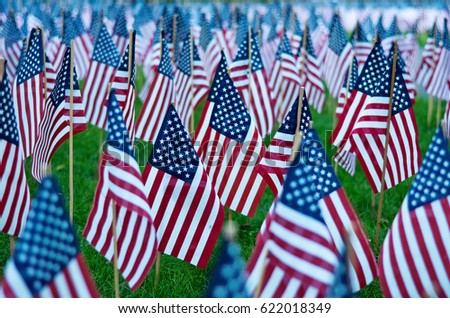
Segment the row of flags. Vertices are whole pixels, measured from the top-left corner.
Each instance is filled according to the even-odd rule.
[[[10,96],[2,104],[4,117],[5,147],[16,147],[5,153],[20,181],[16,191],[5,196],[5,210],[17,211],[2,218],[2,231],[16,236],[31,223],[25,222],[29,204],[29,196],[21,160],[16,160],[20,146],[25,157],[33,153],[32,173],[37,180],[45,183],[52,154],[67,138],[72,124],[73,134],[87,130],[87,121],[109,131],[99,169],[99,179],[91,212],[83,234],[94,247],[112,263],[117,256],[117,267],[133,290],[138,288],[147,275],[159,251],[203,268],[207,265],[224,221],[224,206],[247,216],[253,216],[267,184],[277,196],[258,235],[255,250],[248,263],[246,284],[249,293],[264,297],[326,296],[335,280],[335,274],[346,248],[351,256],[348,268],[351,292],[356,292],[371,283],[379,274],[368,240],[313,128],[309,104],[322,111],[325,95],[322,78],[334,98],[345,88],[339,121],[331,140],[339,149],[336,159],[348,172],[354,171],[357,157],[375,193],[391,187],[419,172],[420,161],[417,129],[411,99],[414,89],[408,89],[406,66],[397,40],[391,41],[387,56],[384,43],[377,36],[360,73],[357,58],[345,33],[338,15],[334,15],[324,55],[316,54],[309,27],[280,30],[272,41],[279,42],[269,75],[265,70],[260,35],[247,26],[245,16],[238,24],[235,47],[227,53],[214,43],[217,65],[205,65],[205,45],[197,50],[193,33],[187,32],[175,65],[173,37],[180,31],[163,24],[171,20],[162,15],[152,38],[159,39],[157,58],[142,111],[134,124],[137,34],[128,32],[128,46],[122,45],[101,23],[95,40],[83,90],[78,85],[76,51],[66,45],[52,91],[47,95],[45,38],[40,29],[33,29],[21,54],[11,95],[7,71],[3,79],[4,94]],[[400,295],[388,284],[404,284],[409,291],[416,287],[420,295],[448,295],[445,274],[439,264],[429,276],[404,283],[395,275],[382,284],[384,292],[392,296]],[[142,175],[133,151],[134,137],[152,142],[154,146]],[[421,256],[432,253],[433,264],[447,261],[444,227],[441,241],[435,236],[435,246],[420,245]],[[188,132],[192,125],[192,114],[206,95],[207,99],[192,141]],[[277,121],[281,123],[268,148],[264,146],[263,137],[272,131]],[[214,42],[207,24],[200,34]],[[438,73],[448,77],[447,64],[443,61]],[[227,55],[236,54],[228,70]],[[305,162],[304,153],[312,154],[313,162]],[[448,32],[445,23],[444,36],[448,41]],[[115,22],[124,24],[124,15]],[[447,211],[444,204],[437,211]],[[113,223],[118,231],[113,235]]]

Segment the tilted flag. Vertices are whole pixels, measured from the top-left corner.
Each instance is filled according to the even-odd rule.
[[[221,249],[220,255],[209,282],[205,297],[210,298],[247,298],[251,297],[246,286],[246,276],[244,270],[245,263],[241,255],[241,250],[237,242],[234,241],[232,237],[226,237],[232,234],[225,234]]]
[[[127,27],[126,13],[124,7],[121,6],[118,10],[114,26],[112,38],[114,43],[116,46],[120,55],[124,53],[129,37],[129,33]]]
[[[383,35],[382,34],[382,39],[381,43],[385,53],[385,55],[388,55],[390,49],[393,43],[398,40],[401,34],[401,33],[398,27],[397,20],[397,16],[394,16],[389,27],[385,31]]]
[[[213,36],[210,25],[206,19],[203,13],[201,19],[201,29],[199,41],[199,52],[202,59],[204,63],[207,74],[210,81],[214,78],[214,75],[219,64],[221,57],[221,50],[220,46],[216,40]]]
[[[336,109],[336,116],[338,119],[343,112],[344,107],[347,103],[347,102],[350,97],[353,90],[355,89],[358,78],[358,62],[356,56],[354,56],[351,64],[346,74],[346,76],[340,91],[338,99],[338,103]]]
[[[151,93],[150,88],[154,81],[155,75],[161,61],[162,49],[162,41],[163,33],[160,27],[160,23],[158,20],[156,27],[153,38],[153,41],[147,53],[143,63],[143,68],[144,74],[146,78],[144,84],[139,93],[139,98],[143,101],[145,101]]]
[[[138,164],[134,156],[133,146],[130,142],[120,107],[112,90],[108,99],[108,135],[106,144],[99,169],[99,180],[95,193],[93,205],[84,230],[83,235],[91,245],[107,259],[112,262],[114,257],[113,220],[114,208],[117,216],[116,228],[117,234],[118,268],[129,285],[133,290],[137,289],[146,277],[156,256],[157,242],[156,232],[152,220],[150,207],[144,192],[144,186]]]
[[[189,130],[193,129],[191,122],[194,111],[207,96],[209,89],[209,82],[202,62],[198,53],[197,48],[189,33],[184,41],[180,58],[175,73],[174,80],[176,100],[175,106],[184,126]]]
[[[135,32],[134,31],[131,39],[122,56],[121,61],[112,82],[111,88],[115,90],[115,96],[121,107],[123,114],[125,123],[132,143],[134,142],[135,128],[135,107],[134,105],[136,93],[135,82],[136,76],[135,53]],[[107,108],[108,101],[105,98],[104,102]]]
[[[45,178],[42,183],[36,197],[33,201],[30,213],[21,238],[16,245],[14,254],[7,263],[4,270],[4,278],[0,288],[0,297],[17,298],[64,298],[87,297],[100,297],[91,277],[77,241],[76,233],[72,226],[65,208],[61,192],[56,182],[51,178]]]
[[[268,78],[262,60],[260,52],[258,34],[248,29],[247,36],[243,38],[240,45],[236,56],[230,68],[230,76],[234,84],[238,90],[248,109],[261,135],[265,136],[271,132],[275,124],[275,120],[274,107],[275,103],[272,91],[268,83]]]
[[[224,209],[204,168],[192,144],[191,140],[174,107],[170,105],[162,123],[144,172],[145,192],[152,209],[152,213],[159,243],[158,250],[163,252],[205,269],[220,233],[224,218]]]
[[[275,59],[273,60],[272,69],[269,79],[269,87],[271,88],[274,100],[275,100],[275,106],[274,110],[275,114],[277,120],[279,120],[279,115],[278,113],[281,106],[282,99],[281,90],[281,85],[283,81],[283,78],[281,70],[281,64],[282,66],[281,57],[281,53],[283,49],[283,41],[280,41],[277,49],[275,55]]]
[[[274,62],[276,58],[277,49],[279,46],[280,39],[277,32],[277,24],[273,16],[270,26],[270,30],[266,40],[262,42],[261,53],[262,59],[268,75],[272,75],[272,69]]]
[[[324,71],[324,78],[330,93],[334,98],[338,98],[339,91],[345,78],[345,74],[351,61],[352,51],[352,47],[347,38],[340,17],[336,14],[334,17],[334,22],[331,28],[327,52],[324,63],[323,73]]]
[[[361,71],[372,49],[372,44],[365,32],[363,28],[358,21],[355,29],[352,34],[351,39],[354,51],[354,56],[358,62],[357,68],[357,72]],[[345,81],[344,84],[345,86]]]
[[[312,116],[308,104],[306,94],[303,94],[301,103],[299,103],[299,95],[293,103],[289,111],[272,139],[263,159],[258,167],[258,171],[263,177],[265,181],[275,196],[276,196],[281,189],[288,169],[291,165],[290,161],[292,155],[297,127],[299,128],[299,133],[305,134],[312,120]],[[299,112],[298,107],[301,107],[300,114],[300,121],[298,124],[297,120]]]
[[[174,91],[173,86],[173,75],[169,52],[166,39],[163,35],[162,46],[162,57],[154,79],[150,88],[150,92],[146,100],[145,100],[136,124],[136,137],[137,137],[143,140],[153,142],[155,139],[159,130],[164,117],[162,116],[167,110],[174,99],[173,98]]]
[[[403,58],[402,58],[401,54],[397,54],[397,65],[400,69],[405,82],[408,93],[412,104],[414,105],[415,103],[415,97],[417,94],[416,87],[415,89],[415,84],[409,71],[407,68]],[[392,43],[391,49],[390,49],[388,57],[388,64],[392,64],[395,52],[395,43]]]
[[[252,217],[255,212],[265,187],[262,177],[257,172],[257,167],[264,155],[265,146],[253,120],[227,72],[225,55],[222,51],[221,61],[211,89],[207,104],[202,115],[204,126],[201,122],[197,130],[195,140],[200,142],[199,157],[204,163],[208,174],[223,205],[239,213]]]
[[[302,46],[303,34],[304,33],[300,26],[299,20],[298,19],[294,11],[292,11],[290,24],[294,24],[292,29],[291,32],[290,40],[291,48],[292,52],[297,52],[299,51],[301,46]]]
[[[47,97],[41,122],[39,124],[39,135],[33,150],[32,175],[36,180],[41,181],[47,174],[48,165],[53,155],[62,143],[69,138],[70,130],[70,82],[73,81],[73,115],[72,119],[73,125],[73,135],[77,134],[87,130],[86,120],[79,86],[75,66],[73,70],[73,79],[71,79],[70,66],[71,50],[67,47],[64,59],[57,77],[55,88],[51,94]]]
[[[18,236],[21,232],[25,225],[30,204],[30,196],[21,151],[19,147],[19,135],[10,87],[7,72],[4,70],[3,78],[0,87],[0,231],[8,234],[12,236]],[[6,63],[6,61],[0,61],[1,62]]]
[[[441,37],[441,33],[438,28],[436,21],[433,26],[430,30],[424,47],[422,55],[422,60],[419,69],[418,69],[416,81],[424,87],[427,87],[431,77],[435,64],[435,58],[434,56],[436,48],[439,44]]]
[[[23,36],[19,28],[17,27],[16,20],[12,11],[7,18],[5,24],[3,25],[2,36],[4,39],[4,50],[2,53],[5,58],[8,62],[6,66],[6,71],[7,71],[10,84],[12,84],[16,76],[16,71],[19,61],[21,55],[21,51],[24,44],[22,40]]]
[[[418,129],[412,105],[400,67],[397,64],[394,75],[391,70],[395,65],[390,65],[383,75],[373,94],[367,101],[352,131],[349,141],[355,152],[374,193],[380,192],[382,188],[388,189],[414,175],[418,170],[420,162],[420,151],[418,141]],[[388,125],[389,116],[391,80],[395,80],[392,95],[392,107],[390,121],[390,125]],[[381,185],[384,166],[386,170],[384,184]],[[387,128],[389,128],[389,138],[386,150],[385,141],[387,137]],[[383,158],[385,150],[387,154],[385,163]]]
[[[303,46],[299,47],[297,64],[300,71],[300,82],[304,85],[308,100],[319,113],[322,112],[325,102],[325,91],[322,79],[322,74],[319,61],[316,57],[309,30],[306,26],[305,35],[306,33],[305,48]]]
[[[13,87],[14,104],[16,110],[20,139],[20,146],[22,150],[23,158],[28,157],[32,152],[37,139],[43,110],[44,100],[44,69],[45,67],[44,62],[42,37],[39,29],[33,29],[30,36],[28,52],[24,57],[23,64],[21,61]]]
[[[86,78],[83,91],[83,100],[85,103],[86,115],[89,122],[94,125],[105,130],[106,126],[107,109],[103,106],[103,102],[107,94],[108,85],[112,80],[120,61],[120,56],[117,49],[114,44],[109,33],[104,25],[102,25],[100,32],[95,42],[92,58]]]
[[[439,127],[434,136],[420,169],[409,190],[398,213],[395,218],[382,246],[379,263],[380,275],[380,281],[383,293],[387,297],[450,297],[450,269],[448,265],[450,261],[450,238],[449,221],[450,199],[450,155],[448,145],[448,139],[444,138],[443,129]]]

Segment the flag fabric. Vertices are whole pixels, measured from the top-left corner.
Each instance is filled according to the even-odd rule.
[[[351,61],[352,48],[346,36],[345,31],[342,25],[340,17],[336,14],[333,19],[334,23],[331,25],[328,47],[324,63],[323,73],[324,71],[324,78],[331,96],[337,98],[341,87],[345,77],[345,74]]]
[[[180,58],[174,76],[174,80],[176,99],[175,105],[184,126],[189,130],[194,129],[191,126],[191,122],[194,111],[207,96],[209,89],[209,82],[196,46],[189,33],[184,41]]]
[[[227,72],[225,55],[222,51],[221,61],[209,94],[207,103],[203,112],[201,122],[196,132],[196,140],[201,143],[197,153],[204,164],[207,172],[223,205],[246,216],[252,217],[255,212],[264,191],[265,185],[262,178],[257,172],[257,166],[264,156],[265,148],[263,141],[247,109],[231,79]]]
[[[55,88],[51,94],[47,97],[41,122],[39,124],[39,135],[33,150],[32,175],[36,180],[41,181],[47,174],[47,169],[53,155],[62,143],[69,138],[70,130],[70,81],[73,80],[73,134],[75,135],[87,130],[86,120],[79,86],[75,66],[73,72],[75,78],[70,79],[70,62],[71,50],[67,47],[64,59],[57,77]]]
[[[261,56],[268,75],[272,75],[272,68],[274,61],[276,58],[276,53],[279,46],[279,39],[277,31],[277,25],[275,21],[272,21],[267,39],[262,43],[261,52]]]
[[[437,26],[436,21],[433,26],[430,30],[423,50],[422,56],[422,60],[417,74],[416,81],[424,87],[427,87],[430,80],[435,63],[435,57],[434,59],[435,50],[439,43],[441,36],[441,34]]]
[[[308,104],[306,94],[303,94],[301,103],[299,103],[299,95],[291,106],[290,110],[285,117],[271,141],[269,146],[258,168],[258,172],[262,175],[265,181],[275,196],[279,193],[284,182],[287,171],[290,166],[290,159],[292,155],[297,124],[299,127],[299,132],[305,134],[312,120],[312,116]],[[300,123],[297,123],[298,109],[299,105],[301,108],[301,112]]]
[[[203,13],[201,19],[201,29],[199,41],[199,50],[200,56],[204,63],[206,72],[210,81],[214,78],[214,75],[219,64],[221,57],[221,49],[215,38],[213,38],[211,28]]]
[[[30,204],[30,196],[19,144],[20,140],[10,87],[7,73],[5,70],[0,86],[0,184],[0,231],[8,234],[12,236],[19,236],[25,225]]]
[[[396,67],[395,74],[391,74],[393,66],[391,64],[381,78],[372,96],[368,99],[352,131],[349,142],[355,148],[355,152],[374,193],[380,192],[382,188],[388,189],[410,177],[418,171],[420,160],[420,151],[418,141],[418,129],[412,105],[400,67]],[[390,95],[391,77],[394,76],[394,86],[392,98],[392,113],[390,125],[390,137],[386,150],[385,145]],[[384,151],[387,150],[385,183],[381,185]]]
[[[362,69],[372,49],[372,44],[360,23],[358,22],[353,33],[351,37],[351,41],[354,49],[354,56],[358,62],[357,70],[359,73]]]
[[[20,59],[22,47],[23,47],[22,34],[19,28],[17,27],[16,20],[12,11],[8,16],[4,25],[3,26],[2,35],[5,40],[4,45],[4,50],[2,53],[5,58],[8,62],[6,66],[6,69],[11,86],[16,76],[16,70]]]
[[[350,96],[354,88],[355,90],[356,83],[358,79],[358,62],[356,56],[354,56],[351,65],[348,70],[344,81],[339,94],[337,107],[336,110],[336,116],[338,119],[343,112],[344,107],[348,100]]]
[[[158,68],[161,61],[162,47],[162,40],[163,35],[160,27],[160,23],[158,20],[154,34],[152,43],[148,51],[143,63],[143,68],[144,74],[146,78],[144,84],[139,93],[139,98],[143,101],[145,101],[151,93],[150,89],[155,77]]]
[[[300,71],[300,82],[304,85],[308,100],[319,113],[322,112],[325,102],[325,93],[319,61],[316,57],[308,27],[306,29],[306,47],[301,46],[299,49],[298,54],[297,66]]]
[[[147,98],[144,102],[136,124],[136,137],[137,137],[143,140],[152,142],[154,141],[161,126],[164,117],[163,116],[174,99],[173,79],[173,75],[169,52],[166,39],[163,35],[162,40],[162,57],[154,79],[150,88],[150,92]]]
[[[61,192],[56,182],[51,178],[45,178],[42,183],[36,197],[33,201],[30,213],[21,238],[16,245],[14,253],[5,266],[3,282],[0,287],[0,297],[17,298],[62,298],[95,297],[99,296],[81,252],[75,233],[65,209]]]
[[[105,107],[103,107],[103,102],[107,94],[108,85],[113,79],[113,77],[120,62],[120,56],[117,49],[114,44],[110,35],[103,24],[95,43],[93,53],[88,72],[86,78],[83,91],[82,98],[85,103],[86,117],[90,123],[100,128],[105,129],[106,127],[106,122],[107,112]]]
[[[275,117],[274,110],[275,102],[273,98],[273,94],[270,88],[267,75],[262,60],[260,52],[258,34],[248,29],[247,36],[241,42],[236,56],[230,68],[230,76],[234,84],[238,90],[248,109],[255,123],[258,130],[263,137],[272,132],[275,122]]]
[[[120,55],[123,55],[124,52],[129,38],[129,33],[127,28],[126,13],[123,7],[120,7],[118,10],[114,26],[112,38],[114,43],[117,48]]]
[[[16,108],[20,139],[20,146],[22,150],[23,159],[31,155],[38,136],[39,130],[39,125],[42,116],[44,100],[44,65],[42,37],[39,29],[34,29],[30,35],[28,52],[24,57],[23,63],[21,63],[13,86],[14,105]]]
[[[132,143],[134,142],[135,130],[135,107],[134,105],[136,93],[135,82],[136,76],[135,53],[135,31],[132,37],[123,54],[118,68],[116,72],[110,88],[115,89],[115,96],[121,107],[127,129]],[[104,103],[106,107],[108,102],[105,98]],[[130,48],[131,50],[131,60],[130,57]]]
[[[247,269],[249,276],[247,286],[253,293],[262,275],[260,297],[324,297],[329,287],[333,281],[335,268],[338,262],[337,256],[331,235],[322,216],[312,170],[299,154],[297,155],[286,175],[286,181],[269,214],[270,218],[265,224],[259,240],[249,261]],[[303,147],[304,142],[299,146]]]
[[[192,144],[190,137],[174,107],[170,105],[162,123],[144,172],[145,193],[152,209],[152,213],[159,243],[158,250],[163,252],[205,269],[220,233],[224,218],[224,209],[204,168]]]
[[[348,269],[349,258],[347,254],[349,254],[345,246],[339,254],[339,262],[336,268],[335,273],[334,282],[330,287],[327,292],[327,298],[351,298],[353,293],[350,285],[350,281]]]
[[[269,87],[271,88],[274,100],[275,100],[275,106],[274,110],[275,114],[277,120],[279,120],[279,110],[281,107],[282,98],[281,91],[281,83],[283,82],[283,78],[281,70],[282,61],[281,60],[281,53],[283,49],[283,41],[279,41],[278,48],[275,54],[275,59],[273,60],[272,69],[269,79]]]
[[[248,291],[246,285],[246,276],[244,270],[245,263],[241,255],[241,250],[237,242],[225,236],[221,248],[220,256],[213,270],[213,274],[210,279],[205,297],[210,298],[250,298],[251,296]]]
[[[409,97],[413,106],[415,103],[415,98],[417,94],[417,90],[416,90],[414,81],[407,67],[401,54],[397,54],[397,60],[398,66],[400,69],[405,82]],[[388,63],[391,64],[393,63],[393,59],[395,51],[395,43],[392,43],[391,49],[390,49],[388,57]]]
[[[144,192],[144,186],[138,164],[134,156],[133,147],[129,139],[120,106],[112,90],[108,99],[109,101],[107,110],[108,118],[108,137],[99,169],[99,180],[94,197],[94,202],[84,230],[83,235],[91,245],[107,259],[113,263],[114,251],[113,232],[112,228],[114,208],[116,212],[117,218],[116,229],[117,233],[118,261],[117,266],[132,290],[136,290],[141,284],[147,275],[156,256],[157,242],[156,232],[152,220],[150,207]]]
[[[434,136],[420,169],[409,190],[405,199],[388,232],[381,249],[379,265],[382,291],[386,297],[450,297],[450,269],[448,265],[450,261],[450,235],[449,224],[450,194],[449,178],[450,174],[450,155],[448,147],[448,139],[444,138],[443,129],[439,127]]]
[[[45,58],[45,63],[46,89],[47,87],[46,93],[44,97],[46,98],[50,95],[54,88],[56,81],[57,73],[52,63],[46,53]]]

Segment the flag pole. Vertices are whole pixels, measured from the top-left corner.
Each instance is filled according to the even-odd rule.
[[[194,107],[193,103],[194,95],[194,64],[193,66],[194,61],[193,57],[194,51],[194,45],[192,33],[192,29],[190,29],[190,61],[191,81],[191,89],[190,87],[191,93],[191,106],[192,112],[190,120],[190,124],[191,138],[195,137],[194,136],[195,129],[194,124]]]
[[[69,113],[70,119],[69,124],[70,122],[69,141],[69,198],[70,196],[69,203],[70,219],[73,224],[73,206],[74,202],[73,183],[73,102],[74,78],[74,42],[75,41],[71,40],[70,45],[71,49],[70,60],[70,109]]]
[[[294,139],[291,156],[290,159],[291,163],[295,158],[296,152],[302,139],[303,133],[303,132],[298,131],[300,130],[300,126],[302,113],[302,102],[304,94],[304,88],[303,85],[300,89],[299,100],[298,99],[297,119],[296,128],[295,132]]]
[[[301,59],[302,57],[301,63],[300,76],[300,80],[301,82],[305,72],[306,58],[306,53],[307,37],[308,27],[306,22],[305,25],[303,34],[302,45],[303,51],[302,49],[302,54]]]
[[[129,32],[129,43],[128,62],[128,84],[130,84],[131,80],[133,66],[132,63],[132,57],[134,53],[133,51],[134,49],[134,45],[131,44],[134,43],[134,31],[132,28]]]
[[[383,165],[381,181],[381,189],[379,198],[378,209],[377,223],[376,230],[376,236],[375,240],[377,247],[379,243],[380,226],[382,210],[383,206],[383,201],[385,184],[385,180],[387,161],[387,155],[389,144],[390,135],[390,131],[392,112],[393,97],[395,81],[395,77],[397,62],[397,58],[398,50],[397,43],[395,40],[394,45],[394,53],[392,65],[391,81],[390,90],[389,103],[387,123],[386,133],[386,137],[384,146]]]
[[[438,105],[436,117],[436,127],[439,127],[441,121],[440,118],[442,105],[441,104],[442,100],[440,99],[438,99],[438,101],[437,105]]]
[[[154,291],[155,293],[159,282],[160,272],[161,253],[160,251],[159,251],[157,251],[155,269],[155,276],[154,287]]]
[[[429,128],[431,124],[432,112],[434,100],[433,94],[429,93],[428,104],[428,110],[427,125]],[[436,46],[437,38],[437,25],[435,21],[433,33],[433,42],[434,47]],[[434,48],[431,53],[431,59],[434,60]]]
[[[48,99],[47,98],[47,80],[46,61],[45,45],[44,32],[44,27],[41,25],[39,28],[41,33],[42,45],[42,51],[44,70],[44,100]],[[47,174],[52,174],[51,160],[50,160],[47,166],[46,170]]]
[[[114,269],[114,276],[115,294],[115,298],[120,298],[119,283],[118,259],[118,254],[117,233],[117,210],[116,212],[117,207],[115,202],[113,200],[112,205],[112,223],[113,241],[114,253],[113,257]]]
[[[262,259],[263,265],[261,266],[263,266],[255,291],[253,295],[254,298],[259,298],[261,295],[263,284],[264,278],[266,271],[267,266],[266,261],[269,249],[267,247],[264,252],[263,261]]]

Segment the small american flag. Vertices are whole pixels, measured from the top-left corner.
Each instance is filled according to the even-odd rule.
[[[347,102],[350,96],[353,89],[355,89],[358,78],[358,61],[355,54],[353,58],[351,65],[348,70],[344,81],[339,94],[337,107],[336,110],[336,117],[339,118],[342,113]]]
[[[444,30],[442,36],[442,40],[436,48],[435,55],[434,54],[435,64],[429,82],[425,87],[428,93],[440,99],[449,100],[450,98],[450,92],[447,85],[447,82],[450,77],[450,45],[449,34],[447,24],[447,18],[444,21]]]
[[[124,7],[120,6],[118,10],[114,26],[112,39],[114,43],[118,49],[119,54],[122,55],[127,45],[129,34],[127,27],[126,13]]]
[[[427,39],[423,50],[422,57],[422,61],[420,66],[418,70],[416,81],[421,85],[425,87],[427,86],[430,80],[432,73],[433,68],[434,70],[435,61],[434,57],[435,49],[439,42],[441,37],[441,34],[436,22],[435,22],[433,26],[429,31]],[[436,42],[434,41],[436,36]]]
[[[322,74],[320,64],[316,56],[308,27],[306,30],[306,47],[305,49],[301,46],[298,53],[299,57],[297,61],[298,68],[301,76],[300,81],[304,85],[308,100],[319,113],[322,112],[325,102],[325,91],[322,79]]]
[[[246,104],[253,119],[261,135],[264,136],[272,132],[275,122],[274,108],[275,102],[273,98],[273,94],[268,82],[266,71],[263,64],[260,52],[258,34],[252,31],[249,45],[249,36],[250,30],[247,30],[247,36],[242,40],[237,54],[230,68],[230,75],[232,80]]]
[[[265,187],[262,177],[257,173],[256,168],[264,155],[265,147],[256,126],[229,75],[226,66],[226,58],[222,51],[221,60],[206,104],[202,115],[202,119],[196,133],[196,138],[200,143],[199,155],[205,165],[206,170],[214,185],[215,189],[221,200],[222,204],[239,213],[252,217],[255,212]]]
[[[211,81],[213,78],[220,61],[221,57],[221,49],[219,44],[212,34],[211,28],[204,14],[202,14],[201,19],[201,29],[199,41],[200,46],[199,48],[199,52],[205,66],[205,69],[208,75],[208,79]]]
[[[420,162],[420,151],[418,141],[418,129],[412,105],[400,67],[397,65],[395,74],[391,75],[393,65],[391,64],[382,76],[371,97],[367,100],[353,129],[349,140],[368,179],[374,193],[380,192],[382,188],[387,189],[392,187],[415,174],[418,170]],[[384,184],[381,184],[387,125],[391,79],[395,75],[392,104],[392,111],[389,142],[387,146],[386,176]]]
[[[408,69],[407,68],[403,58],[402,58],[401,54],[397,54],[397,60],[398,66],[400,69],[405,82],[408,93],[412,104],[414,105],[415,103],[415,96],[417,95],[417,91],[415,87],[415,84],[411,75]],[[392,64],[395,51],[395,43],[392,43],[391,49],[390,49],[388,57],[388,64]]]
[[[246,276],[244,270],[245,263],[241,255],[241,250],[237,242],[235,242],[232,238],[224,237],[219,258],[210,280],[207,292],[205,297],[212,298],[249,298],[251,296],[246,286]]]
[[[174,107],[170,105],[163,121],[144,171],[145,192],[151,207],[159,243],[158,250],[205,269],[220,233],[224,218],[224,212],[223,207],[205,170],[192,144],[191,140]]]
[[[149,49],[143,62],[143,68],[144,74],[146,78],[144,84],[139,93],[139,98],[143,101],[145,101],[151,93],[150,88],[153,83],[154,78],[158,68],[161,61],[161,55],[162,47],[161,49],[162,41],[161,43],[162,32],[160,27],[160,23],[161,22],[157,21],[155,31],[154,29],[153,41]]]
[[[390,49],[393,43],[398,40],[401,34],[401,33],[398,27],[397,20],[397,18],[398,17],[394,16],[389,27],[384,31],[382,37],[382,41],[381,43],[385,53],[385,55],[388,55]]]
[[[191,120],[194,111],[207,96],[209,89],[209,82],[204,67],[197,50],[197,47],[189,33],[183,44],[182,50],[175,75],[174,81],[176,96],[176,108],[179,114],[183,124],[186,128],[191,129]]]
[[[32,172],[33,176],[36,180],[41,181],[47,174],[48,165],[54,153],[64,141],[69,138],[70,128],[70,63],[71,49],[67,48],[61,68],[58,74],[55,87],[53,91],[48,97],[45,104],[42,120],[39,124],[39,135],[33,150]],[[76,71],[74,66],[73,75],[74,73],[73,84],[73,135],[77,134],[87,130],[86,120]]]
[[[107,259],[113,263],[114,249],[112,222],[113,209],[116,208],[117,216],[116,228],[117,232],[118,260],[118,268],[129,285],[133,290],[137,289],[146,277],[156,256],[157,242],[156,232],[152,220],[150,207],[144,192],[144,186],[138,164],[134,156],[133,147],[129,139],[128,134],[120,107],[112,90],[108,99],[107,113],[108,117],[108,136],[104,153],[99,168],[99,179],[94,198],[94,202],[83,233],[88,242]]]
[[[16,108],[17,119],[19,124],[20,146],[22,150],[23,158],[28,157],[31,153],[38,137],[39,125],[42,116],[44,100],[44,69],[43,48],[42,37],[39,29],[33,29],[30,36],[28,52],[24,57],[23,64],[21,61],[13,87],[14,104]]]
[[[292,52],[299,52],[302,44],[303,35],[304,31],[302,30],[298,19],[296,14],[293,11],[291,17],[294,22],[294,27],[291,32],[290,40],[291,48]],[[289,21],[289,24],[291,24],[291,21]]]
[[[5,72],[0,86],[0,185],[0,231],[8,234],[12,236],[18,236],[24,227],[27,217],[30,204],[30,196],[21,153],[19,146],[19,133],[17,128],[17,124],[7,72]]]
[[[274,63],[276,59],[276,54],[280,39],[277,32],[277,24],[274,17],[270,24],[270,30],[268,35],[266,41],[263,41],[261,49],[261,54],[263,61],[263,63],[266,69],[267,73],[271,78],[272,72],[272,68]]]
[[[136,137],[137,137],[146,141],[153,141],[156,137],[164,117],[162,116],[166,111],[173,100],[174,91],[173,86],[173,75],[169,52],[166,39],[163,35],[162,46],[162,57],[154,79],[150,88],[150,92],[147,98],[143,103],[143,107],[137,120],[136,127]]]
[[[448,265],[450,261],[449,253],[450,247],[449,212],[450,206],[450,155],[448,147],[448,140],[444,136],[443,131],[440,126],[435,134],[419,171],[386,237],[381,250],[379,265],[381,286],[385,297],[450,297],[450,269]]]
[[[8,62],[6,66],[6,69],[11,86],[16,76],[16,71],[19,61],[21,55],[21,51],[23,46],[23,36],[20,30],[17,26],[16,21],[14,15],[11,11],[7,18],[5,24],[3,25],[2,36],[5,40],[4,45],[4,52],[2,52],[3,55]]]
[[[105,130],[107,113],[105,106],[103,108],[103,102],[107,94],[108,85],[112,80],[120,61],[120,56],[115,46],[109,33],[104,25],[102,25],[100,32],[95,42],[92,58],[87,75],[83,91],[83,99],[86,105],[86,115],[89,122],[94,125]]]
[[[271,88],[274,100],[275,100],[275,108],[274,108],[276,119],[280,121],[278,112],[281,106],[282,99],[281,96],[281,83],[283,82],[283,78],[281,70],[281,53],[283,49],[283,42],[279,39],[278,49],[276,50],[273,62],[269,79],[269,87]]]
[[[335,98],[337,98],[345,78],[345,74],[351,61],[352,51],[352,47],[347,39],[340,17],[336,14],[334,17],[334,22],[331,27],[327,52],[324,64],[324,79],[328,87],[330,94]]]
[[[351,41],[354,49],[354,55],[358,63],[357,68],[357,72],[361,71],[372,49],[372,44],[365,32],[363,28],[358,21],[356,26],[351,37]],[[345,80],[344,83],[345,86]]]
[[[42,183],[36,197],[33,201],[31,210],[21,238],[16,246],[14,254],[7,263],[4,272],[4,278],[0,290],[0,297],[43,298],[99,297],[78,244],[76,234],[65,211],[63,199],[57,183],[51,178],[45,178]]]
[[[300,106],[299,103],[299,95],[293,103],[291,107],[270,143],[270,144],[258,168],[258,172],[262,175],[265,181],[275,195],[276,196],[281,189],[288,169],[290,166],[290,160],[293,150],[295,136],[296,132],[298,111],[298,106],[302,107],[301,112],[301,116],[299,126],[299,132],[303,132],[305,134],[312,120],[312,116],[308,104],[306,94],[304,94]]]

